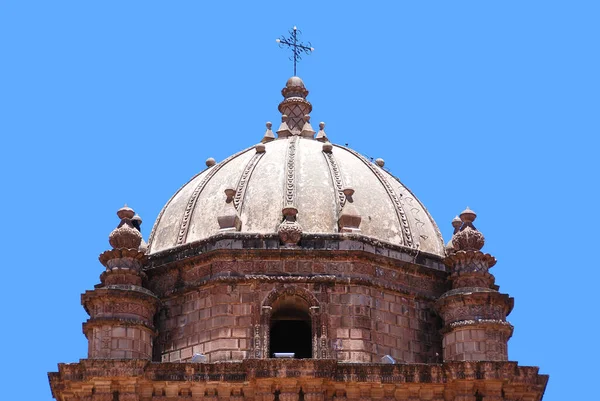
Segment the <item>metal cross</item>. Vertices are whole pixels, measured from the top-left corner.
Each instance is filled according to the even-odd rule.
[[[296,76],[296,67],[297,61],[301,61],[301,54],[310,54],[314,49],[309,41],[307,45],[299,42],[297,35],[302,33],[300,32],[295,25],[292,30],[289,31],[290,37],[287,38],[283,36],[276,40],[276,41],[282,49],[285,46],[290,48],[293,53],[293,57],[290,57],[290,60],[293,60],[294,66],[294,76]]]

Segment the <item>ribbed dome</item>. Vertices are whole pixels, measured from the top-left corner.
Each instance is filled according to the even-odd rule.
[[[399,181],[383,168],[383,161],[379,159],[374,163],[349,148],[329,144],[322,125],[315,139],[308,114],[313,106],[305,99],[308,92],[299,78],[289,80],[282,92],[285,98],[278,108],[284,114],[275,140],[269,124],[263,143],[236,154],[217,164],[207,163],[210,167],[195,176],[171,198],[160,213],[150,236],[148,253],[152,254],[207,238],[224,231],[235,231],[244,233],[279,234],[283,239],[282,227],[289,223],[303,234],[351,233],[441,256],[445,254],[443,240],[436,224],[418,199]]]

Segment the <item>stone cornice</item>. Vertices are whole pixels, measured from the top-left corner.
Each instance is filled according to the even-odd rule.
[[[295,249],[286,248],[280,244],[280,240],[277,234],[254,234],[234,232],[228,232],[215,235],[207,239],[179,246],[153,254],[148,255],[146,269],[152,269],[175,265],[188,259],[204,256],[218,250],[226,250],[237,253],[244,253],[240,251],[263,251],[280,256],[299,254],[310,258],[309,253],[323,251],[329,254],[339,251],[358,254],[365,253],[372,257],[374,255],[381,260],[387,260],[389,264],[397,261],[414,263],[430,269],[446,271],[442,257],[408,247],[392,244],[359,234],[303,234],[299,247]]]
[[[161,363],[138,360],[117,360],[83,359],[78,363],[58,365],[60,371],[48,374],[54,398],[68,387],[76,387],[78,383],[90,383],[108,378],[115,383],[122,381],[131,384],[133,378],[137,384],[161,382],[165,385],[176,385],[181,382],[193,387],[196,382],[215,385],[223,384],[251,386],[265,379],[293,379],[297,384],[309,379],[313,384],[317,378],[321,388],[337,389],[362,383],[361,386],[375,386],[379,388],[384,385],[399,389],[417,385],[442,385],[447,389],[466,381],[483,382],[501,382],[504,387],[517,387],[522,391],[541,396],[545,389],[549,376],[539,374],[539,368],[519,366],[516,362],[448,362],[441,364],[375,364],[341,363],[334,360],[321,360],[307,359],[303,360],[253,359],[236,362],[226,362],[205,364],[185,363]]]
[[[98,287],[93,290],[89,290],[82,294],[81,295],[81,302],[85,310],[89,315],[88,305],[89,303],[100,299],[125,300],[136,300],[141,301],[147,304],[158,305],[160,301],[159,301],[158,297],[149,290],[138,286],[130,285],[107,285],[109,286]]]
[[[333,284],[355,284],[375,287],[401,293],[406,296],[432,301],[439,299],[433,296],[428,296],[418,292],[408,286],[398,285],[382,280],[357,276],[350,276],[346,275],[342,276],[324,274],[308,275],[263,275],[257,274],[251,275],[223,276],[213,277],[189,283],[183,287],[179,288],[175,291],[165,294],[161,297],[163,300],[172,296],[176,296],[189,291],[197,291],[199,287],[218,283],[231,284],[239,284],[247,282],[272,283],[280,283],[284,284],[293,283],[310,283]]]

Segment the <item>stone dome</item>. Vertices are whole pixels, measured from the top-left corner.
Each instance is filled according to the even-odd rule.
[[[313,107],[306,99],[308,93],[300,77],[291,77],[282,91],[284,99],[279,106],[283,118],[275,137],[271,129],[271,124],[267,122],[267,130],[261,143],[237,153],[218,163],[207,161],[207,168],[198,174],[176,192],[160,212],[149,239],[148,253],[153,254],[206,239],[224,232],[264,234],[279,234],[283,245],[302,247],[301,236],[307,234],[348,235],[370,239],[443,257],[445,253],[444,243],[437,225],[419,200],[396,178],[384,169],[384,162],[379,158],[375,163],[349,148],[329,143],[322,122],[318,134],[311,127],[309,114]]]

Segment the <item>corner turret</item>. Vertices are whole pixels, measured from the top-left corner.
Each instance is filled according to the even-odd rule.
[[[125,206],[117,212],[120,222],[117,228],[110,233],[109,241],[113,249],[106,251],[99,256],[99,260],[107,269],[100,275],[101,283],[94,290],[86,291],[82,296],[82,303],[90,318],[83,324],[83,331],[88,340],[88,359],[151,359],[155,332],[153,321],[158,305],[158,299],[152,292],[142,286],[145,276],[142,267],[146,259],[145,252],[146,245],[139,230],[141,219],[131,208]]]
[[[485,237],[472,225],[477,215],[468,208],[460,214],[460,225],[457,218],[453,219],[454,234],[447,248],[448,255],[444,261],[451,271],[450,278],[452,289],[441,295],[435,306],[444,321],[443,334],[443,361],[508,361],[507,343],[513,332],[513,327],[505,318],[513,309],[514,299],[505,294],[498,292],[498,288],[494,283],[494,276],[489,273],[489,269],[495,265],[496,259],[489,254],[484,254],[479,250],[485,245]]]

